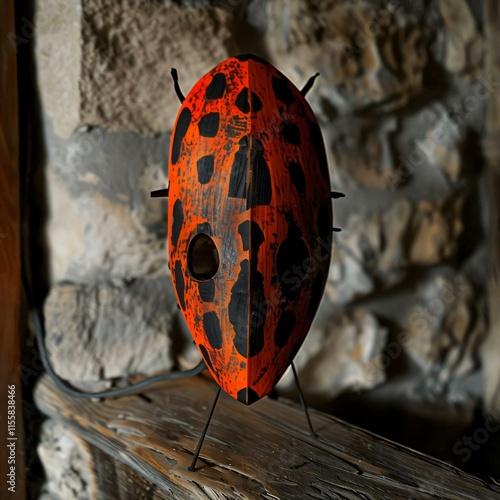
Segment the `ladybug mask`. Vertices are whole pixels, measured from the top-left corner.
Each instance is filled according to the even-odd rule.
[[[330,181],[324,145],[318,122],[304,96],[313,80],[300,92],[286,77],[267,61],[250,54],[226,59],[200,79],[182,102],[174,127],[170,150],[168,205],[170,268],[179,306],[209,370],[221,388],[232,397],[248,405],[269,393],[289,366],[307,334],[322,297],[330,263],[332,220]],[[182,95],[176,81],[177,94]]]

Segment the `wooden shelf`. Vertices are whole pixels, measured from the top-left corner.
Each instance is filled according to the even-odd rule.
[[[165,383],[143,394],[97,402],[72,398],[58,390],[49,378],[43,377],[36,388],[35,395],[37,403],[44,413],[67,423],[90,445],[94,459],[93,467],[101,498],[127,499],[132,498],[282,499],[331,498],[356,499],[360,498],[500,499],[500,487],[490,485],[443,462],[402,446],[325,414],[312,410],[311,417],[320,438],[309,436],[303,410],[293,403],[263,399],[248,408],[222,393],[200,455],[196,473],[187,470],[215,394],[216,386],[210,381],[199,377]]]

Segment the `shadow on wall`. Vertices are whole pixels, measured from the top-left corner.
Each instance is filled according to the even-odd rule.
[[[48,218],[47,187],[45,169],[47,159],[43,115],[40,97],[36,89],[37,76],[34,47],[36,31],[33,21],[35,6],[33,0],[23,0],[15,3],[16,17],[16,34],[9,34],[9,41],[16,46],[18,70],[19,119],[20,156],[19,161],[21,187],[21,242],[23,263],[31,281],[33,295],[41,306],[49,290],[48,267],[49,244],[45,229]],[[45,479],[45,473],[35,450],[39,440],[42,417],[32,398],[32,393],[36,379],[42,368],[38,351],[34,344],[33,336],[28,329],[28,324],[21,319],[22,351],[20,374],[22,383],[23,403],[23,415],[25,439],[24,461],[26,469],[26,479],[29,485],[28,495],[37,495]],[[21,318],[26,318],[29,305],[24,302],[25,311],[21,313]]]

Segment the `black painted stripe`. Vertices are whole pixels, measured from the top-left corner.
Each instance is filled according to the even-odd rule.
[[[174,204],[173,213],[172,228],[171,241],[173,246],[177,246],[178,239],[182,228],[183,222],[183,210],[182,203],[178,198]]]
[[[226,79],[224,73],[216,73],[212,79],[211,83],[207,86],[205,95],[207,100],[211,100],[218,99],[222,97],[226,88]]]
[[[235,154],[231,170],[229,188],[228,196],[235,198],[246,198],[246,188],[248,167],[250,140],[250,136],[243,136],[239,143],[239,149]]]
[[[175,266],[174,274],[175,278],[175,284],[180,306],[184,311],[186,308],[184,294],[184,277],[180,261],[176,261]]]
[[[234,328],[235,334],[233,341],[236,349],[243,357],[247,357],[248,331],[249,292],[249,261],[246,259],[240,263],[240,271],[237,279],[231,290],[231,298],[228,307],[229,319]]]
[[[191,120],[191,111],[186,107],[182,109],[182,110],[179,116],[174,133],[174,135],[171,160],[172,164],[176,164],[179,158],[182,141],[189,127]]]
[[[222,333],[219,319],[215,311],[210,311],[212,312],[205,313],[203,317],[203,327],[206,335],[211,347],[214,349],[220,349],[222,346]]]

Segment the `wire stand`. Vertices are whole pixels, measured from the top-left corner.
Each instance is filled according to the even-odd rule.
[[[211,420],[213,415],[221,392],[221,388],[219,387],[211,410],[203,431],[197,446],[192,463],[187,469],[192,472],[196,471],[196,463],[208,429]]]
[[[299,393],[299,397],[300,401],[305,413],[306,417],[311,433],[314,437],[318,437],[318,435],[314,430],[309,414],[308,408],[300,385],[297,373],[293,361],[291,365],[296,385]]]

